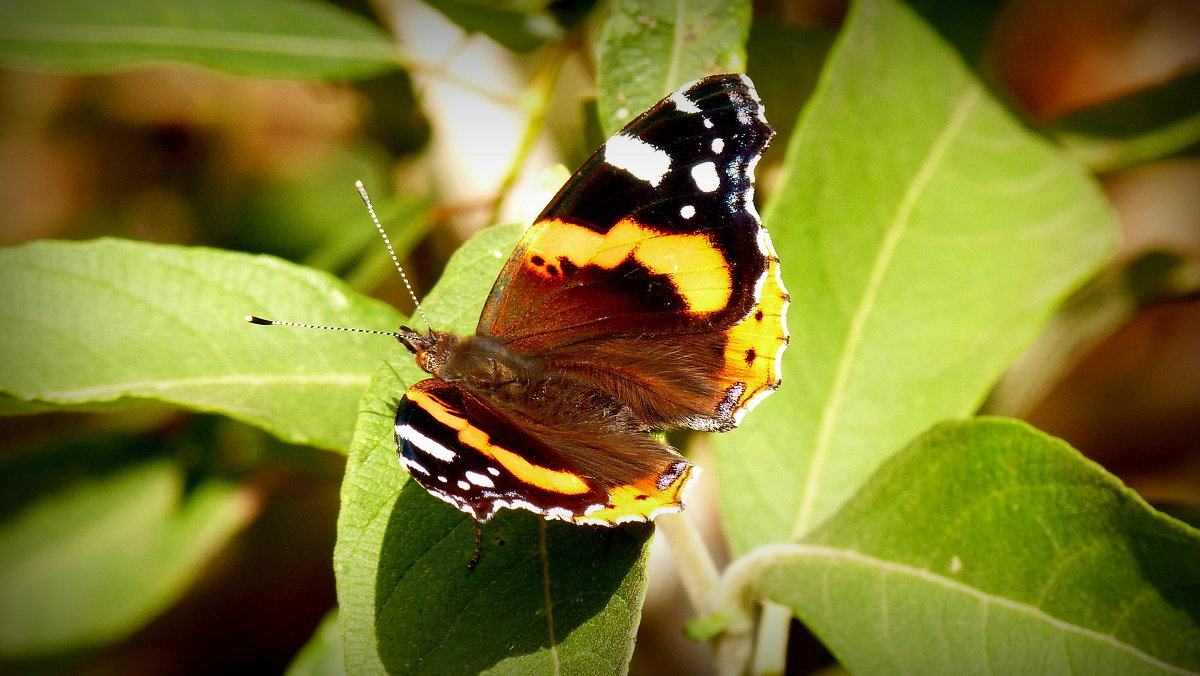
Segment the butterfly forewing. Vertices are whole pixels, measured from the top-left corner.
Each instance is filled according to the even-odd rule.
[[[435,495],[483,522],[501,507],[524,508],[550,518],[605,525],[642,520],[682,508],[684,490],[700,470],[643,432],[661,428],[728,429],[780,382],[779,361],[787,341],[785,314],[788,301],[770,239],[754,207],[754,168],[773,134],[751,82],[742,74],[710,76],[681,87],[610,138],[568,181],[517,245],[487,299],[475,337],[459,339],[448,334],[411,335],[407,343],[433,377],[412,387],[397,412],[396,429],[402,460],[414,478]]]

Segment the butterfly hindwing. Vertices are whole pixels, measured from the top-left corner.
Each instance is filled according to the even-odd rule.
[[[434,495],[472,515],[477,521],[487,521],[501,507],[528,509],[549,518],[600,525],[649,520],[658,514],[682,509],[683,491],[697,469],[666,446],[643,434],[603,427],[602,421],[580,421],[575,426],[547,424],[512,410],[505,411],[458,386],[435,379],[426,379],[411,387],[399,406],[395,429],[401,460],[413,478]]]

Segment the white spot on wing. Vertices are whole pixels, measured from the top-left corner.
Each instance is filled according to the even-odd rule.
[[[431,473],[419,463],[407,457],[401,456],[401,463],[409,470],[410,474],[415,472],[427,475]]]
[[[709,129],[713,128],[714,124],[709,118],[705,117],[703,120],[704,126]]]
[[[701,112],[701,108],[693,101],[685,95],[683,89],[679,89],[672,93],[669,98],[680,112],[692,114]]]
[[[470,484],[463,480],[459,480],[456,485],[461,489],[465,491],[470,489]]]
[[[494,476],[499,476],[500,472],[497,468],[488,466],[487,471]]]
[[[692,177],[699,189],[705,192],[715,192],[720,186],[720,179],[714,163],[712,161],[700,163],[692,167],[691,172]]]
[[[533,504],[527,501],[519,499],[515,499],[505,504],[509,507],[516,509],[524,509],[539,513],[543,513],[543,510],[542,510]]]
[[[438,490],[430,490],[429,493],[439,499],[478,519],[482,517],[468,504],[462,502],[453,496]]]
[[[719,154],[723,152],[724,146],[724,139],[720,138],[714,138],[711,143],[711,149],[714,154]]]
[[[680,214],[682,218],[688,219],[692,218],[696,214],[696,210],[694,206],[689,204],[684,206],[680,210]]]
[[[656,187],[670,170],[671,158],[665,151],[639,138],[623,134],[618,134],[606,141],[604,159],[609,164],[624,170]]]
[[[446,463],[454,461],[457,456],[455,452],[436,441],[430,438],[408,425],[399,425],[396,430],[399,437],[407,441],[416,449]]]
[[[522,509],[536,513],[548,519],[556,519],[571,522],[574,516],[570,510],[560,507],[555,507],[547,509],[543,509],[525,500],[515,497],[509,500],[497,500],[492,504],[497,508]]]
[[[760,98],[750,78],[743,73],[739,75],[741,81],[754,104],[756,109],[756,116],[761,123],[768,124],[765,115],[765,110]]]
[[[495,485],[491,478],[485,475],[471,471],[466,471],[465,476],[467,481],[474,485],[486,488],[493,488]]]
[[[738,91],[734,90],[729,92],[729,98],[732,103],[738,120],[740,125],[747,126],[751,124],[751,119],[748,113],[749,109],[756,106],[746,103],[745,99]]]

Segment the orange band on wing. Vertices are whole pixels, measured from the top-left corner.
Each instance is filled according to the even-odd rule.
[[[630,257],[652,272],[671,278],[676,290],[693,313],[708,313],[724,310],[733,292],[731,278],[725,259],[705,233],[668,233],[648,228],[631,219],[622,219],[603,234],[557,219],[539,221],[533,227],[541,231],[526,235],[534,244],[525,251],[525,264],[540,276],[556,276],[563,260],[579,267],[590,263],[606,269],[614,268]]]
[[[531,463],[508,449],[492,444],[490,436],[482,430],[470,424],[465,418],[451,413],[441,401],[425,392],[410,390],[406,395],[409,401],[419,406],[439,422],[457,431],[459,441],[496,461],[519,480],[542,489],[568,495],[587,493],[593,489],[580,477],[568,471],[554,470]]]
[[[684,494],[690,481],[699,474],[700,467],[688,464],[669,486],[660,490],[657,485],[658,476],[646,477],[632,484],[615,487],[609,491],[609,505],[577,517],[574,521],[585,524],[591,523],[616,524],[640,521],[649,521],[659,514],[682,511]]]

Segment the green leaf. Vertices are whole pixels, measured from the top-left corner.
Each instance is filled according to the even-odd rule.
[[[790,606],[853,673],[1013,673],[1150,674],[1200,671],[1200,533],[1150,508],[1133,492],[1065,444],[1014,420],[978,419],[939,425],[889,462],[835,516],[797,545],[779,545],[769,560],[777,562],[760,584],[766,596]]]
[[[974,0],[970,2],[961,2],[957,0],[909,0],[904,4],[937,32],[946,43],[958,51],[964,61],[974,67],[985,57],[996,19],[1008,5],[1004,0]]]
[[[771,164],[777,159],[781,160],[800,112],[815,88],[824,62],[837,33],[827,28],[809,27],[799,28],[782,23],[756,18],[747,43],[749,74],[762,101],[769,103],[764,112],[777,132],[760,167]]]
[[[377,375],[365,397],[345,477],[335,559],[347,669],[352,673],[478,673],[621,673],[629,662],[645,590],[644,551],[650,528],[634,526],[602,530],[548,522],[530,513],[505,509],[482,528],[482,558],[474,572],[467,569],[475,548],[469,518],[409,481],[397,458],[393,427],[396,406],[407,386],[424,377],[407,351],[398,348]],[[422,305],[437,329],[473,334],[486,295],[521,232],[517,227],[488,228],[464,245],[451,259],[441,281]]]
[[[547,42],[564,39],[566,33],[554,16],[543,7],[530,6],[528,2],[497,2],[493,0],[426,0],[427,4],[435,8],[453,22],[469,32],[481,32],[507,48],[521,52],[529,52]]]
[[[224,414],[267,430],[288,441],[334,449],[348,448],[358,401],[391,341],[387,337],[247,325],[245,314],[331,325],[390,330],[398,324],[399,315],[386,304],[358,295],[334,277],[270,257],[106,239],[83,243],[44,241],[0,251],[0,287],[10,291],[0,296],[0,313],[9,328],[0,333],[0,389],[18,400],[86,407],[145,398]]]
[[[1095,171],[1109,171],[1171,155],[1200,143],[1200,71],[1162,85],[1138,92],[1114,101],[1083,110],[1051,122],[1047,130],[1058,138],[1070,153]]]
[[[1022,418],[1045,397],[1086,352],[1127,324],[1139,312],[1154,304],[1181,297],[1194,292],[1200,284],[1200,276],[1188,282],[1188,261],[1170,254],[1153,251],[1120,267],[1106,268],[1062,304],[1040,334],[1009,366],[981,408],[981,412]]]
[[[88,0],[46,0],[38,2],[0,3],[0,60],[11,67],[32,67],[79,72],[98,72],[140,67],[163,61],[188,63],[241,74],[276,77],[341,78],[362,77],[397,67],[397,53],[388,35],[367,20],[327,3],[307,0],[158,0],[149,3],[130,0],[95,2]]]
[[[171,462],[157,461],[139,465],[104,478],[87,481],[33,503],[0,525],[0,657],[7,659],[30,658],[102,643],[128,634],[176,600],[217,548],[250,519],[255,510],[250,495],[234,486],[211,480],[184,492],[184,474]]]
[[[346,672],[344,665],[344,656],[337,613],[336,609],[327,614],[314,634],[297,655],[287,669],[285,676],[344,676]]]
[[[758,544],[799,538],[832,514],[892,452],[936,421],[973,412],[1009,361],[1030,341],[1059,302],[1107,257],[1116,236],[1115,222],[1095,182],[1043,140],[1028,133],[985,89],[953,51],[902,5],[890,0],[866,0],[855,5],[790,145],[781,185],[763,216],[775,242],[788,292],[791,342],[784,359],[782,388],[748,417],[741,430],[715,437],[726,529],[737,552]]]
[[[603,26],[597,48],[598,74],[597,78],[599,117],[606,134],[612,134],[633,118],[684,83],[707,74],[744,71],[745,67],[745,46],[750,24],[750,3],[743,0],[675,0],[669,3],[658,0],[615,0]]]
[[[375,193],[377,189],[387,184],[386,159],[369,152],[370,148],[356,147],[327,155],[319,167],[300,176],[260,179],[252,196],[242,205],[237,216],[214,231],[232,249],[271,254],[338,275],[356,289],[377,288],[384,280],[396,280],[396,271],[387,249],[368,219],[361,199],[350,187],[359,179],[373,193],[371,197],[380,221],[387,230],[397,256],[402,260],[429,230],[428,206],[424,200],[405,194]]]

